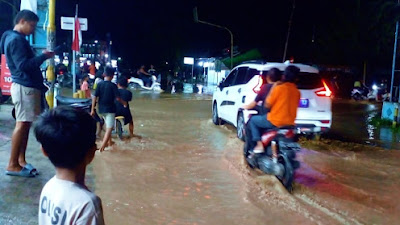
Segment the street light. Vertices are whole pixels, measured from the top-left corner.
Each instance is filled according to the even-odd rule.
[[[205,24],[219,28],[227,30],[229,32],[231,39],[230,53],[231,63],[231,70],[233,67],[233,33],[226,27],[214,24],[208,22],[202,21],[198,19],[197,7],[196,6],[193,10],[194,21],[197,23],[201,23]]]

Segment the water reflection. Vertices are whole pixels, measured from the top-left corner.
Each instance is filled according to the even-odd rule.
[[[368,139],[370,140],[374,140],[375,138],[375,132],[373,131],[377,128],[370,124],[370,123],[375,116],[376,118],[377,113],[378,112],[374,111],[370,113],[369,114],[366,120],[367,129],[368,135]]]
[[[380,116],[382,104],[373,102],[364,103],[345,101],[338,101],[332,103],[333,115],[333,122],[331,130],[326,136],[328,138],[348,142],[353,142],[382,147],[388,149],[400,149],[400,134],[393,133],[392,128],[379,128],[371,124],[372,119]]]

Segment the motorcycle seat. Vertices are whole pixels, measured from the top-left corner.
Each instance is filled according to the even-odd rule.
[[[76,103],[87,104],[91,103],[92,100],[90,99],[83,99],[67,97],[58,95],[57,97],[56,95],[56,99],[59,105],[70,105]]]
[[[297,128],[293,125],[288,125],[284,126],[278,127],[275,129],[279,130],[284,129],[293,129]]]

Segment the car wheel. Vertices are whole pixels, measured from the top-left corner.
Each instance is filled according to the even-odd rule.
[[[237,136],[240,140],[245,141],[245,125],[244,120],[243,113],[239,113],[237,120]]]
[[[217,104],[215,102],[213,105],[212,116],[212,120],[215,125],[220,125],[222,124],[222,120],[219,117],[217,108]]]

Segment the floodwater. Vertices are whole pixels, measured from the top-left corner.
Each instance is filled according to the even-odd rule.
[[[296,175],[294,192],[290,195],[273,176],[264,175],[259,171],[253,171],[243,162],[242,151],[243,143],[236,138],[236,134],[230,125],[214,126],[211,120],[211,98],[199,95],[141,94],[135,92],[131,105],[137,138],[119,140],[114,136],[115,145],[106,149],[102,154],[98,152],[90,168],[94,177],[89,185],[102,200],[106,224],[157,224],[186,225],[215,224],[221,225],[242,224],[399,224],[400,203],[396,202],[400,195],[400,152],[383,150],[373,147],[340,144],[335,142],[326,142],[318,143],[301,141],[307,149],[300,150],[299,159],[302,164]]]
[[[345,100],[335,100],[332,105],[333,115],[333,122],[331,131],[327,136],[328,138],[354,142],[377,146],[387,149],[400,149],[400,134],[392,132],[392,129],[387,127],[382,127],[378,128],[370,124],[371,119],[381,115],[382,103],[368,102],[367,101],[361,102],[357,102]]]

